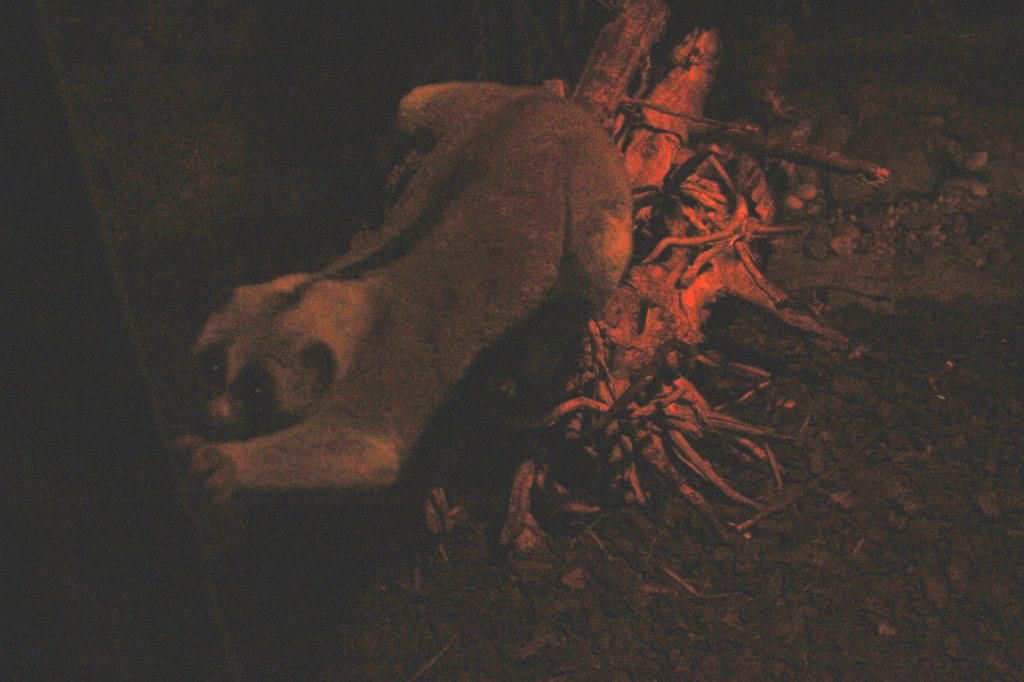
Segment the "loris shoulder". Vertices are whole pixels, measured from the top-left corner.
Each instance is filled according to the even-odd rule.
[[[190,476],[214,499],[227,499],[235,490],[353,490],[384,487],[394,482],[432,416],[479,355],[546,302],[564,301],[582,312],[602,304],[619,280],[631,254],[632,202],[622,159],[607,135],[585,110],[538,89],[467,83],[447,83],[416,88],[401,100],[395,126],[428,148],[408,184],[375,233],[361,248],[318,273],[290,275],[264,284],[238,287],[228,303],[210,315],[194,347],[212,389],[206,412],[212,440],[192,435],[180,437],[174,447],[185,456]]]

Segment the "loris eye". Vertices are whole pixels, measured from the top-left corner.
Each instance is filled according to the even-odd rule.
[[[232,384],[230,391],[233,397],[239,401],[247,417],[251,420],[258,421],[271,418],[274,412],[274,398],[270,376],[264,369],[257,367],[251,367],[243,371],[240,375]]]
[[[210,347],[201,352],[198,357],[198,364],[204,385],[213,393],[218,394],[224,391],[227,371],[226,352],[224,347],[218,344]]]

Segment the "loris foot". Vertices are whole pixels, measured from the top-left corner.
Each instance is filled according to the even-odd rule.
[[[209,441],[195,434],[183,434],[172,440],[170,447],[186,478],[190,496],[204,506],[211,507],[223,512],[235,505],[235,494],[238,488],[238,472],[235,463],[227,457],[217,443]]]

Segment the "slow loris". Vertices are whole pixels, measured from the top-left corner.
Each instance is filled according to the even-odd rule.
[[[480,83],[448,83],[418,87],[401,100],[396,121],[398,131],[430,145],[410,181],[365,247],[317,273],[288,275],[267,283],[236,288],[229,302],[210,315],[193,349],[205,369],[212,396],[205,410],[214,441],[192,434],[177,438],[172,447],[183,456],[189,476],[212,501],[223,502],[239,491],[368,490],[391,485],[414,450],[427,423],[477,356],[543,304],[562,300],[593,309],[604,301],[620,279],[631,252],[632,221],[630,189],[621,158],[606,133],[585,110],[541,90]]]

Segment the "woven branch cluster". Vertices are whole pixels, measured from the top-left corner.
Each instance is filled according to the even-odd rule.
[[[569,398],[547,416],[546,423],[564,445],[548,449],[552,454],[522,462],[515,476],[501,541],[527,553],[545,537],[530,508],[536,494],[559,500],[563,509],[579,513],[597,510],[581,500],[557,472],[556,459],[567,456],[575,462],[570,468],[621,500],[645,505],[652,480],[683,497],[720,535],[733,535],[751,524],[723,525],[707,497],[709,492],[746,508],[758,518],[778,507],[741,490],[722,473],[726,465],[757,466],[769,472],[777,490],[769,497],[780,500],[785,472],[770,444],[785,437],[762,426],[746,423],[711,405],[687,376],[699,365],[719,366],[721,362],[702,350],[703,330],[715,302],[730,295],[754,304],[792,326],[843,347],[848,340],[819,320],[811,311],[793,303],[760,272],[757,241],[782,238],[797,230],[774,224],[778,212],[759,157],[737,142],[760,132],[748,124],[706,120],[701,112],[718,64],[718,32],[697,29],[672,51],[670,67],[655,85],[646,76],[637,97],[621,97],[606,121],[624,156],[635,187],[634,263],[604,309],[590,322],[580,370],[569,385]],[[729,369],[746,374],[754,386],[740,401],[771,382],[770,374],[758,368],[729,363]],[[842,157],[816,150],[807,161]],[[789,158],[806,155],[806,147],[794,144]],[[775,142],[773,148],[787,152],[787,146]]]

